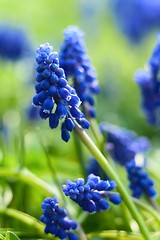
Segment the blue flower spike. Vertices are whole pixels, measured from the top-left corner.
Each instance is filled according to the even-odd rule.
[[[42,119],[49,119],[49,126],[53,129],[58,127],[60,121],[62,121],[61,130],[61,136],[64,141],[68,142],[70,138],[70,133],[74,128],[76,124],[80,126],[85,129],[88,129],[90,125],[88,121],[84,117],[84,115],[79,109],[81,102],[79,98],[76,93],[75,89],[69,85],[67,80],[63,69],[59,67],[59,61],[57,52],[52,52],[53,47],[48,44],[50,43],[46,43],[38,47],[36,60],[38,65],[36,69],[37,71],[36,84],[35,86],[36,94],[33,98],[33,105],[39,108],[39,114]]]
[[[43,214],[40,219],[44,224],[46,224],[45,230],[44,230],[47,235],[49,233],[60,239],[78,240],[79,239],[77,234],[73,232],[72,231],[72,230],[76,230],[78,227],[77,223],[73,220],[70,220],[67,216],[67,211],[64,209],[59,207],[59,204],[56,198],[45,198],[42,204],[42,210]]]
[[[129,186],[132,192],[132,196],[136,198],[140,198],[144,193],[147,197],[151,198],[155,197],[157,193],[155,189],[154,188],[154,181],[149,177],[147,172],[144,170],[142,166],[137,166],[135,162],[136,161],[132,161],[126,165],[126,169],[128,174],[128,178],[130,182],[130,184]]]
[[[121,199],[119,193],[114,192],[110,192],[116,187],[116,185],[114,181],[106,180],[108,181],[101,180],[99,176],[95,176],[94,174],[90,174],[87,179],[87,181],[85,185],[83,177],[73,181],[73,182],[69,180],[66,181],[66,185],[62,185],[62,189],[66,196],[68,196],[80,206],[83,210],[88,212],[91,213],[99,212],[105,210],[109,210],[110,206],[109,202],[104,198],[106,198],[115,204],[119,204],[121,203]]]
[[[67,79],[72,78],[73,80],[73,85],[76,91],[78,96],[82,102],[82,106],[84,113],[87,117],[93,118],[96,116],[96,112],[94,106],[95,105],[93,95],[94,95],[99,93],[99,89],[98,82],[95,70],[92,65],[90,59],[87,54],[87,51],[85,45],[84,38],[84,34],[78,27],[74,26],[69,26],[64,32],[64,41],[61,47],[60,55],[59,59],[60,61],[60,65],[65,71]]]
[[[148,66],[146,69],[142,69],[138,70],[135,74],[135,81],[138,85],[140,89],[141,93],[141,103],[142,109],[144,113],[148,123],[154,126],[159,125],[160,123],[160,83],[159,79],[160,67],[160,37],[159,35],[158,40],[158,41],[148,62]]]
[[[123,166],[124,166],[133,159],[135,159],[136,155],[136,154],[145,152],[146,151],[150,148],[150,143],[148,139],[149,138],[143,137],[144,136],[138,137],[137,135],[134,131],[130,131],[124,128],[122,128],[105,122],[100,124],[100,129],[103,134],[106,135],[106,148],[109,152],[112,158],[118,163]]]

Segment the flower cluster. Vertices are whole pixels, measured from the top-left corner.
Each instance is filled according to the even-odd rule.
[[[75,126],[75,121],[83,128],[89,128],[89,122],[84,118],[84,114],[80,111],[78,107],[80,106],[81,102],[79,98],[76,93],[75,89],[70,86],[65,78],[65,74],[63,69],[59,67],[59,61],[57,52],[52,52],[52,47],[47,43],[40,46],[37,51],[38,55],[36,59],[38,65],[36,69],[38,73],[36,79],[37,83],[35,86],[36,94],[33,98],[33,105],[40,107],[39,113],[41,118],[44,119],[49,118],[49,124],[52,129],[57,128],[60,118],[64,120],[61,126],[61,135],[63,140],[67,142],[69,140],[70,136],[69,132],[71,132]]]
[[[116,186],[115,182],[111,180],[109,181],[110,180],[105,181],[100,179],[100,177],[93,175],[95,174],[90,174],[87,179],[87,181],[85,185],[83,177],[78,179],[73,182],[69,180],[66,181],[66,185],[62,185],[62,189],[66,196],[68,196],[80,206],[83,210],[91,213],[98,212],[103,210],[107,210],[111,207],[110,206],[107,200],[103,198],[108,198],[112,203],[117,204],[121,203],[121,199],[119,194],[114,192],[111,192]]]
[[[112,158],[120,164],[124,166],[133,159],[135,159],[135,154],[140,153],[148,150],[150,146],[150,144],[149,140],[145,137],[138,137],[135,132],[126,130],[127,129],[122,128],[106,123],[101,123],[100,125],[100,129],[104,136],[106,135],[106,148],[109,152]]]
[[[156,191],[153,186],[154,184],[153,180],[149,177],[147,173],[142,167],[143,166],[137,166],[134,161],[132,161],[126,165],[126,169],[128,174],[128,178],[130,182],[130,184],[129,186],[132,191],[132,196],[138,198],[140,198],[142,194],[145,194],[147,196],[152,198],[153,197],[156,195]]]
[[[150,32],[158,26],[159,28],[160,24],[159,20],[160,18],[160,1],[158,0],[154,1],[144,0],[138,1],[140,0],[135,0],[125,1],[125,5],[123,0],[111,0],[110,3],[111,9],[115,20],[119,28],[124,34],[128,39],[130,41],[134,43],[138,43]]]
[[[142,108],[144,112],[148,122],[153,125],[159,124],[160,122],[160,115],[159,117],[160,111],[160,80],[159,76],[160,68],[160,36],[159,36],[157,45],[156,46],[148,63],[148,69],[144,70],[138,70],[135,75],[135,80],[136,82],[139,86],[141,91],[142,97]]]
[[[60,65],[65,71],[67,78],[72,77],[73,79],[73,85],[77,93],[77,94],[82,102],[82,105],[84,113],[89,117],[94,118],[96,114],[94,107],[94,101],[93,94],[97,94],[99,91],[98,81],[97,81],[95,69],[92,67],[90,59],[87,55],[87,53],[84,41],[84,34],[79,28],[74,26],[69,26],[64,32],[64,41],[61,48],[59,60],[60,60]]]
[[[2,58],[6,60],[10,60],[13,61],[18,60],[27,54],[30,54],[32,50],[28,39],[25,32],[21,29],[5,23],[1,23],[0,26],[0,58]]]
[[[67,216],[67,213],[65,209],[59,207],[59,204],[56,198],[45,198],[42,204],[42,208],[43,214],[40,219],[42,222],[46,224],[45,231],[46,234],[50,233],[55,236],[60,238],[61,239],[65,239],[68,237],[69,240],[78,240],[78,235],[73,232],[70,231],[73,230],[77,229],[78,225],[77,224],[74,220],[70,220]]]

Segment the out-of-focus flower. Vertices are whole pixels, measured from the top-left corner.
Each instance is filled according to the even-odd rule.
[[[104,136],[106,135],[106,148],[109,152],[112,158],[120,164],[125,166],[127,162],[129,162],[134,159],[135,159],[136,154],[139,153],[144,152],[149,149],[150,145],[150,144],[149,140],[145,137],[138,137],[135,132],[126,130],[127,129],[122,128],[106,123],[101,123],[100,125],[100,129]]]
[[[60,61],[60,65],[64,70],[67,78],[68,80],[70,76],[73,80],[73,86],[76,90],[77,94],[82,102],[83,112],[84,110],[85,115],[89,117],[94,118],[96,114],[94,106],[94,100],[93,95],[98,93],[99,91],[98,81],[96,75],[95,69],[92,66],[90,59],[87,54],[87,51],[85,45],[84,38],[84,34],[78,27],[74,26],[69,26],[64,32],[64,41],[61,47],[60,55],[59,59]]]
[[[138,70],[135,74],[135,80],[136,82],[139,86],[141,91],[142,107],[143,110],[145,114],[147,120],[150,124],[155,125],[159,125],[160,123],[160,80],[159,76],[160,70],[160,37],[159,35],[158,41],[155,47],[151,57],[148,63],[148,65],[147,69]]]
[[[80,206],[83,210],[91,213],[98,212],[103,210],[107,210],[111,207],[110,206],[108,202],[105,198],[109,199],[112,203],[117,204],[121,203],[121,199],[119,194],[115,192],[110,192],[116,187],[116,183],[114,181],[110,180],[105,181],[100,179],[100,177],[93,174],[90,174],[87,179],[86,185],[84,182],[84,178],[80,178],[76,180],[73,182],[69,180],[66,181],[66,185],[62,185],[62,189],[66,196],[68,196]]]
[[[129,186],[132,191],[132,196],[138,198],[140,198],[142,194],[144,194],[149,197],[155,197],[157,193],[155,189],[154,188],[154,181],[149,177],[147,172],[141,167],[143,166],[136,166],[135,162],[134,161],[130,161],[132,162],[127,163],[126,168],[128,174],[128,178],[130,182],[130,184]]]
[[[91,174],[93,174],[97,176],[101,176],[99,177],[103,180],[109,180],[109,177],[107,175],[96,160],[95,158],[91,158],[87,166],[86,172],[87,174],[87,176]]]
[[[115,20],[119,28],[130,41],[134,43],[139,43],[151,30],[155,29],[160,26],[160,1],[158,0],[152,0],[154,1],[146,0],[131,0],[127,1],[119,0],[111,0],[110,2],[109,0],[110,8],[111,10]]]
[[[50,233],[56,237],[62,239],[77,240],[79,239],[77,235],[73,232],[70,230],[74,230],[77,229],[78,225],[77,224],[74,220],[70,220],[67,216],[67,211],[64,209],[59,207],[59,204],[56,198],[45,198],[42,204],[42,208],[43,214],[40,219],[42,222],[46,224],[45,230],[44,230],[46,234]]]
[[[27,35],[23,28],[13,26],[9,24],[5,23],[0,23],[0,58],[7,60],[16,61],[14,60],[19,60],[23,57],[28,56],[31,54],[32,54],[32,49],[31,44]]]
[[[75,89],[71,87],[68,83],[66,79],[65,74],[63,69],[59,67],[59,61],[57,52],[52,52],[52,47],[47,43],[40,46],[37,51],[38,54],[36,58],[38,65],[36,69],[37,71],[37,75],[36,79],[37,83],[35,86],[36,94],[33,98],[33,105],[40,107],[39,113],[41,118],[45,119],[49,118],[49,124],[52,129],[56,128],[59,124],[59,120],[63,120],[61,127],[61,136],[63,140],[67,142],[70,138],[69,132],[71,132],[75,126],[75,121],[83,128],[89,128],[89,123],[84,117],[84,115],[79,109],[81,102],[79,98],[76,93]]]

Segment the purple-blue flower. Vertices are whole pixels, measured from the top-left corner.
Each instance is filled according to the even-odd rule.
[[[100,125],[100,129],[106,138],[106,148],[109,152],[112,158],[120,164],[125,166],[127,163],[134,159],[137,153],[141,153],[146,151],[150,148],[150,144],[149,140],[145,137],[138,137],[135,132],[126,130],[127,129],[122,128],[106,123],[101,123]]]
[[[106,198],[111,202],[115,204],[117,204],[121,203],[121,199],[119,194],[111,191],[116,188],[116,184],[114,181],[110,180],[101,180],[99,176],[95,176],[94,174],[90,174],[87,179],[86,185],[84,182],[84,179],[82,178],[77,179],[72,182],[71,180],[67,180],[65,185],[62,186],[62,189],[66,196],[68,196],[80,206],[83,210],[88,212],[91,213],[99,212],[104,210],[108,210],[110,207],[110,205]]]
[[[60,66],[64,69],[67,79],[72,78],[73,80],[73,86],[76,90],[77,94],[82,102],[82,108],[85,115],[89,117],[94,118],[96,114],[95,108],[94,107],[95,103],[93,95],[98,93],[99,89],[98,82],[95,70],[92,65],[90,59],[87,54],[87,51],[85,45],[84,38],[84,34],[78,27],[74,26],[69,26],[64,32],[64,41],[61,47],[60,56],[59,58],[60,62]]]
[[[155,125],[159,125],[160,123],[160,81],[159,77],[160,67],[160,37],[159,35],[158,41],[154,49],[150,59],[149,59],[147,68],[145,69],[138,70],[135,74],[135,81],[139,86],[141,93],[141,105],[147,120],[150,124]]]
[[[35,86],[36,94],[33,98],[33,105],[40,108],[39,114],[42,119],[46,119],[49,118],[49,124],[52,129],[56,128],[62,119],[61,132],[61,136],[63,140],[67,142],[70,138],[70,133],[76,125],[74,124],[79,124],[83,128],[89,128],[89,123],[84,117],[84,115],[79,109],[81,102],[79,98],[76,93],[75,89],[71,87],[66,79],[65,74],[63,69],[59,67],[59,61],[57,52],[52,52],[52,46],[49,45],[49,42],[40,46],[37,51],[37,55],[36,60],[38,64],[37,69],[37,75],[36,80],[37,82]]]
[[[18,60],[25,56],[29,55],[33,52],[32,51],[31,45],[27,36],[27,35],[24,30],[18,27],[13,26],[7,23],[0,23],[0,58],[13,61]]]
[[[135,162],[136,161],[132,161],[128,163],[127,162],[126,169],[128,174],[128,178],[130,182],[130,184],[129,186],[132,192],[132,196],[138,198],[140,198],[142,194],[144,194],[149,197],[151,198],[156,196],[157,193],[154,187],[154,181],[149,177],[147,172],[144,170],[142,166],[137,166]]]
[[[149,0],[131,0],[127,1],[119,0],[112,0],[110,1],[109,2],[111,7],[110,8],[115,21],[118,27],[127,38],[127,39],[133,43],[138,43],[144,39],[148,34],[149,33],[158,27],[160,27],[160,21],[159,23],[160,15],[160,1],[158,0],[151,1]]]
[[[48,233],[52,234],[52,235],[61,239],[78,240],[78,235],[73,232],[72,231],[72,230],[76,230],[78,226],[76,222],[73,220],[69,219],[67,215],[67,211],[64,209],[59,207],[59,204],[56,198],[45,198],[42,204],[42,210],[43,214],[40,219],[44,224],[46,224],[45,230],[44,230],[47,235]]]

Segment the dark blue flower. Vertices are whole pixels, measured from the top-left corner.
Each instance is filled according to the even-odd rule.
[[[149,177],[147,172],[141,167],[143,166],[137,166],[133,160],[126,165],[126,169],[128,174],[128,178],[130,182],[130,184],[129,186],[132,191],[132,196],[138,198],[140,198],[142,194],[144,194],[149,197],[155,197],[157,192],[156,191],[154,188],[154,181]]]
[[[88,116],[92,118],[94,118],[96,114],[94,107],[94,100],[93,95],[98,93],[99,92],[99,88],[95,70],[94,69],[91,64],[90,58],[87,56],[87,52],[84,41],[84,34],[78,27],[74,26],[69,26],[64,32],[64,41],[61,48],[59,61],[60,59],[60,65],[65,71],[68,80],[71,77],[73,80],[73,85],[76,90],[77,94],[82,102],[82,105],[84,113]]]
[[[89,123],[84,117],[84,115],[79,109],[81,102],[74,89],[68,83],[65,76],[64,70],[61,68],[59,66],[58,54],[56,52],[52,52],[52,47],[47,43],[40,46],[37,51],[38,54],[36,58],[38,65],[36,69],[37,71],[37,75],[36,79],[37,83],[35,86],[36,94],[33,98],[33,105],[40,108],[39,114],[42,119],[46,119],[49,118],[49,124],[52,129],[56,128],[59,124],[60,120],[62,120],[61,132],[61,136],[63,140],[67,142],[70,138],[70,133],[74,128],[76,123],[82,127],[88,129],[89,127]]]
[[[125,164],[135,158],[136,154],[139,153],[143,152],[149,149],[150,145],[149,140],[145,137],[138,137],[135,132],[131,131],[106,123],[101,123],[100,125],[100,129],[104,136],[106,135],[106,148],[109,152],[112,158],[120,164],[123,165],[127,165]]]
[[[77,240],[79,239],[77,235],[73,232],[70,231],[72,230],[76,230],[78,226],[76,222],[74,220],[70,220],[67,216],[67,211],[64,209],[59,207],[59,204],[56,198],[45,198],[42,204],[42,210],[43,214],[40,219],[44,224],[46,224],[45,230],[44,230],[46,234],[50,233],[55,236],[61,239],[65,239],[67,238],[70,240]]]
[[[159,76],[160,68],[160,35],[156,46],[148,63],[148,68],[143,70],[138,70],[135,75],[135,80],[136,82],[139,86],[141,91],[142,107],[148,122],[153,125],[159,125],[160,123],[160,80]]]
[[[90,174],[87,179],[87,181],[85,185],[84,180],[85,179],[81,178],[78,179],[73,182],[69,180],[66,181],[66,185],[62,185],[62,189],[66,196],[68,196],[80,206],[83,210],[91,213],[98,212],[99,212],[103,210],[108,210],[110,207],[109,203],[105,198],[109,199],[112,203],[117,204],[121,203],[121,199],[119,194],[115,192],[111,192],[116,186],[115,182],[110,180],[105,181],[100,179],[100,177],[93,175],[95,174]]]
[[[23,29],[16,27],[13,26],[6,23],[1,23],[0,26],[0,58],[13,61],[18,60],[25,56],[30,55],[32,52],[31,46],[28,38],[27,35]]]
[[[122,31],[127,38],[127,39],[133,43],[138,43],[144,39],[144,37],[146,37],[148,33],[160,26],[160,21],[159,23],[160,15],[160,1],[158,0],[153,1],[147,0],[133,0],[127,1],[119,0],[112,0],[110,1],[109,2],[111,11],[116,23],[121,31]]]

